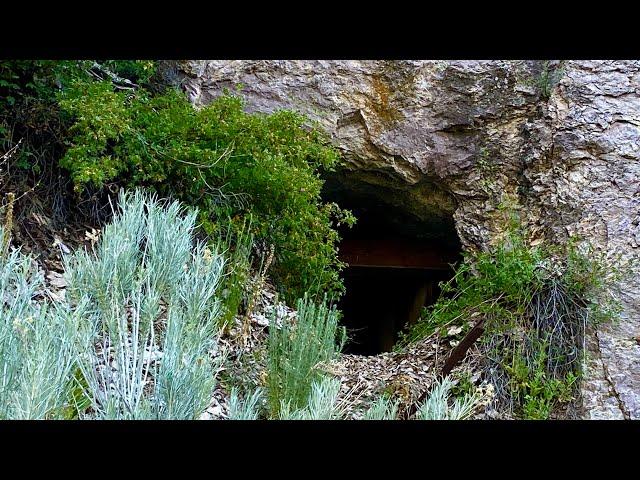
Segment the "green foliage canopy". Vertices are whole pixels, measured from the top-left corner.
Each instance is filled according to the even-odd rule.
[[[61,109],[73,119],[69,147],[59,164],[69,171],[78,191],[88,185],[99,187],[114,181],[128,186],[147,186],[164,196],[173,196],[200,209],[200,221],[207,233],[212,234],[227,231],[229,224],[239,226],[250,216],[254,238],[275,246],[276,258],[272,275],[288,301],[301,296],[308,290],[339,292],[342,288],[338,272],[342,265],[338,260],[335,246],[339,236],[333,226],[340,222],[352,223],[354,217],[334,204],[321,202],[320,193],[323,182],[319,176],[320,170],[332,170],[339,161],[338,153],[318,129],[306,127],[306,118],[291,111],[278,111],[269,115],[245,113],[242,98],[227,93],[203,108],[195,109],[182,93],[172,90],[153,96],[144,88],[133,91],[115,89],[111,81],[76,81],[58,96]]]

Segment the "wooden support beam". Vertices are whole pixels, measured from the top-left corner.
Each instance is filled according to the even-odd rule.
[[[457,260],[457,253],[446,249],[439,245],[423,242],[414,242],[402,239],[383,238],[375,239],[346,239],[341,243],[339,251],[340,259],[351,266],[368,267],[413,268],[436,270],[448,270],[451,264]]]

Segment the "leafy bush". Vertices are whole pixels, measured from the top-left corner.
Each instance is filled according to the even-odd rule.
[[[317,368],[320,363],[332,360],[343,346],[345,339],[344,327],[338,327],[338,312],[324,302],[317,304],[306,296],[297,302],[297,318],[295,322],[283,319],[281,327],[276,325],[275,312],[270,324],[268,343],[267,374],[267,390],[270,413],[273,418],[278,418],[284,404],[289,412],[304,408],[311,392],[314,382],[319,382],[322,377],[321,371]]]
[[[320,198],[320,171],[333,169],[338,161],[338,154],[318,128],[308,128],[306,117],[282,110],[269,115],[244,113],[242,99],[226,94],[205,108],[194,109],[182,93],[172,90],[161,92],[149,83],[156,66],[150,61],[83,60],[79,61],[0,61],[0,135],[6,150],[24,140],[12,164],[12,171],[28,170],[34,174],[34,185],[42,174],[64,185],[69,175],[79,196],[92,200],[82,207],[83,213],[102,221],[96,203],[104,186],[149,187],[164,197],[173,197],[200,209],[200,222],[207,233],[214,236],[228,235],[229,241],[247,234],[260,242],[274,245],[276,258],[271,273],[281,292],[291,303],[309,290],[339,294],[343,290],[338,271],[343,267],[336,254],[337,226],[341,223],[353,223],[353,217],[334,204],[324,204]],[[54,193],[56,205],[66,204],[59,185],[43,187],[49,195]],[[241,232],[248,218],[253,218],[249,231]],[[59,175],[58,166],[62,167],[64,175]]]
[[[441,283],[441,295],[437,302],[429,308],[418,323],[403,337],[402,344],[406,344],[429,335],[445,326],[457,323],[463,324],[465,320],[479,315],[493,315],[505,305],[515,305],[515,311],[505,310],[510,314],[518,315],[523,313],[522,306],[530,302],[534,291],[542,286],[543,278],[538,267],[543,258],[543,251],[539,248],[527,248],[522,237],[514,234],[509,240],[488,251],[470,255],[456,269],[455,274],[451,280]]]
[[[58,148],[65,141],[67,125],[58,107],[56,94],[75,81],[89,81],[93,79],[109,78],[117,81],[147,83],[155,70],[154,63],[150,61],[139,61],[49,60],[0,60],[0,143],[14,143],[21,138],[25,140],[19,165],[25,168],[30,168],[32,163],[47,160],[36,158],[39,153],[55,155],[47,161],[58,161],[60,152]]]
[[[87,326],[92,339],[80,356],[80,367],[87,384],[87,395],[92,401],[92,417],[116,419],[195,419],[206,409],[215,384],[216,370],[222,360],[217,351],[216,337],[221,309],[217,293],[224,266],[223,256],[200,243],[193,244],[196,211],[185,212],[178,202],[164,204],[152,197],[137,191],[131,194],[120,193],[119,209],[111,223],[104,229],[94,255],[82,250],[65,259],[69,298],[77,304],[85,304],[91,316]]]
[[[56,88],[64,78],[68,78],[69,71],[74,67],[76,62],[69,61],[31,60],[2,60],[0,64],[0,109],[7,109],[28,99],[39,98],[43,100],[52,100]]]
[[[91,78],[119,80],[125,82],[144,84],[148,84],[155,71],[155,62],[147,60],[0,60],[0,111],[36,99],[46,102],[53,102],[57,92],[75,80],[87,80]]]
[[[74,119],[71,144],[60,164],[69,171],[79,191],[86,185],[100,186],[116,181],[129,185],[151,186],[164,196],[172,196],[200,209],[200,221],[208,234],[222,234],[229,225],[239,230],[247,217],[252,216],[251,235],[275,245],[276,253],[273,274],[288,300],[293,300],[312,288],[340,291],[341,285],[338,271],[342,264],[338,261],[335,246],[338,236],[332,222],[353,222],[352,217],[334,204],[323,204],[320,199],[321,182],[318,171],[333,169],[338,161],[338,153],[318,130],[305,127],[305,118],[293,112],[279,111],[269,115],[244,113],[241,98],[227,94],[201,109],[194,109],[184,95],[174,90],[153,97],[146,90],[124,91],[114,89],[111,82],[78,81],[60,94],[60,107]]]
[[[509,376],[511,395],[516,403],[521,406],[523,419],[548,419],[556,401],[568,401],[572,398],[574,384],[578,378],[577,374],[571,371],[567,372],[564,378],[549,373],[546,363],[547,349],[538,347],[536,352],[537,356],[532,362],[527,362],[523,355],[513,355],[512,363],[502,366]]]

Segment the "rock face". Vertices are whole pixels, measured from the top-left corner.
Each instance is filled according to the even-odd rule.
[[[538,237],[558,241],[579,233],[612,258],[618,256],[630,263],[631,275],[620,284],[624,309],[621,321],[601,327],[589,337],[589,368],[583,394],[586,418],[640,418],[640,261],[640,61],[189,61],[164,63],[160,70],[166,82],[181,84],[195,105],[205,104],[228,88],[234,91],[240,84],[249,110],[267,112],[282,108],[297,110],[318,122],[342,151],[348,166],[336,180],[347,188],[378,192],[416,216],[435,223],[453,220],[464,249],[482,248],[499,238],[505,221],[498,205],[508,203],[519,207],[522,219]]]
[[[560,236],[577,233],[589,239],[611,257],[619,256],[628,262],[629,277],[619,286],[624,309],[619,322],[602,326],[590,340],[593,344],[588,380],[583,391],[586,415],[591,418],[640,418],[640,248],[640,81],[640,61],[577,61],[567,63],[558,87],[548,103],[548,127],[551,132],[547,157],[530,170],[530,176],[540,209],[537,215],[551,225],[554,233]]]

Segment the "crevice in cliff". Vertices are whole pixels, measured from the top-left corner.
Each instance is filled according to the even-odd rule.
[[[625,420],[629,420],[631,418],[629,412],[620,396],[612,379],[605,359],[602,354],[597,327],[593,329],[593,334],[595,337],[595,344],[598,358],[602,366],[604,377],[609,387],[609,394],[614,397],[617,403],[619,409]]]
[[[452,217],[454,201],[448,194],[433,184],[413,185],[394,181],[385,175],[376,176],[374,172],[343,172],[327,175],[323,196],[325,201],[333,201],[353,212],[358,220],[354,228],[341,230],[340,258],[349,265],[343,272],[346,291],[338,306],[343,314],[343,324],[348,330],[349,340],[344,353],[371,355],[392,350],[401,330],[418,319],[423,307],[435,302],[439,294],[438,282],[452,277],[451,264],[458,260],[461,248]]]

